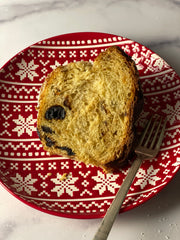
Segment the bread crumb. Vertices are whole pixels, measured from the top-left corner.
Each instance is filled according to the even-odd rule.
[[[47,176],[51,176],[53,174],[51,173],[47,173]]]
[[[35,106],[35,110],[38,111],[39,110],[39,106]]]
[[[68,175],[68,173],[65,173],[61,176],[60,181],[63,181],[67,179]]]

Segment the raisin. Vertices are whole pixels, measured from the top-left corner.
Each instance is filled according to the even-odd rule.
[[[45,139],[46,143],[46,146],[50,147],[54,145],[55,143],[55,141],[54,141],[48,137],[46,135]]]
[[[42,130],[46,133],[50,133],[50,134],[54,133],[50,127],[45,126],[41,126]]]
[[[48,108],[45,114],[45,118],[48,120],[56,119],[56,120],[60,119],[63,120],[65,118],[66,112],[64,108],[62,106],[58,105],[53,105],[55,106],[50,106],[52,107]]]
[[[69,156],[72,156],[76,154],[72,151],[72,149],[65,146],[59,147],[61,146],[56,146],[56,148],[63,150],[65,150]]]

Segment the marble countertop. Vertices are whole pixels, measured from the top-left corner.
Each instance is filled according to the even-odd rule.
[[[129,38],[141,43],[150,48],[158,54],[172,66],[180,76],[180,33],[179,29],[180,17],[180,0],[129,0],[125,1],[121,0],[59,0],[31,0],[27,1],[23,0],[0,0],[0,67],[18,52],[32,44],[46,38],[65,33],[83,31],[90,31],[111,33]],[[33,209],[16,199],[1,186],[0,187],[0,240],[22,240],[42,239],[47,240],[51,239],[56,240],[61,239],[66,240],[75,239],[82,240],[91,239],[96,231],[101,219],[91,219],[87,220],[62,218],[46,214]],[[175,240],[179,239],[180,231],[180,193],[179,189],[180,173],[178,172],[172,181],[158,194],[150,200],[141,206],[132,210],[119,215],[116,220],[108,239],[149,240],[153,239],[158,240],[168,239]]]

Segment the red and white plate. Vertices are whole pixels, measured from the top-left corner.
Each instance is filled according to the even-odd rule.
[[[136,42],[120,36],[102,33],[83,32],[62,35],[50,38],[37,43],[20,52],[0,69],[0,118],[1,122],[0,135],[0,182],[11,193],[19,199],[30,206],[42,211],[59,216],[75,218],[92,218],[103,217],[106,212],[128,171],[130,164],[114,174],[106,174],[100,169],[91,165],[87,166],[81,163],[59,156],[51,156],[43,149],[36,132],[36,121],[37,113],[36,108],[40,87],[48,73],[52,71],[57,66],[80,60],[92,61],[100,52],[113,45],[118,45],[135,60],[140,74],[140,78],[145,99],[144,109],[138,121],[138,127],[143,127],[145,123],[151,114],[159,114],[167,117],[168,121],[165,137],[160,151],[156,159],[144,162],[139,170],[122,207],[121,212],[131,209],[145,202],[161,190],[171,180],[178,170],[180,165],[180,79],[176,73],[163,59],[146,47]],[[64,181],[60,180],[65,172],[68,176]]]

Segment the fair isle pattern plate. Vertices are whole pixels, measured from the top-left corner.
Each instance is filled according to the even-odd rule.
[[[20,52],[0,69],[0,103],[1,107],[0,150],[0,183],[11,193],[19,199],[30,206],[42,211],[59,216],[75,218],[96,218],[104,216],[122,182],[126,175],[131,164],[121,169],[119,173],[105,174],[101,169],[65,158],[61,156],[51,156],[43,149],[36,132],[37,101],[40,88],[46,76],[57,66],[80,60],[92,61],[100,52],[113,45],[117,45],[133,58],[137,65],[144,94],[144,109],[137,123],[138,128],[142,128],[151,114],[160,114],[168,119],[165,137],[160,151],[157,157],[150,161],[145,161],[140,168],[122,206],[121,212],[131,209],[143,203],[154,196],[171,180],[178,170],[180,165],[180,79],[176,73],[163,59],[146,47],[138,43],[120,36],[102,33],[83,32],[61,35],[41,41]],[[66,175],[65,180],[61,179]]]

